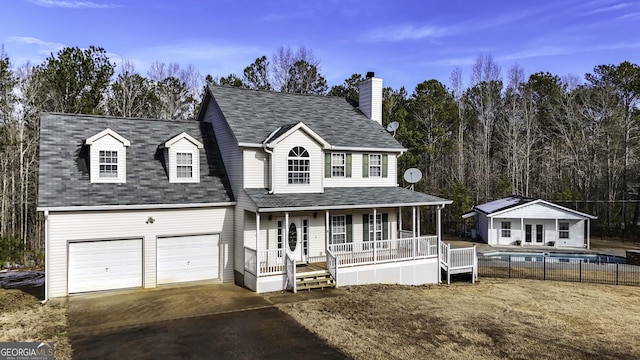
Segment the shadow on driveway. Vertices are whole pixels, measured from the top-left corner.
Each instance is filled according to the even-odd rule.
[[[282,359],[346,359],[345,355],[334,349],[287,315],[280,311],[262,296],[228,283],[199,285],[106,294],[95,294],[69,297],[68,310],[71,342],[74,350],[74,358],[81,359]]]

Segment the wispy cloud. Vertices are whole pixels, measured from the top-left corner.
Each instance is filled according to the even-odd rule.
[[[53,52],[57,52],[66,46],[62,43],[45,41],[37,38],[32,37],[18,36],[13,36],[6,39],[10,42],[14,43],[18,45],[28,45],[37,47],[37,52],[42,55],[48,55]]]
[[[610,6],[602,7],[588,11],[582,14],[585,16],[588,16],[602,13],[606,12],[610,12],[627,8],[632,5],[629,3],[620,3],[618,4],[612,5]]]
[[[397,26],[375,29],[366,34],[362,38],[363,41],[379,41],[396,42],[409,40],[434,39],[446,35],[450,30],[446,28],[440,28],[428,25],[421,26],[409,25],[401,25]]]
[[[66,0],[27,0],[35,5],[54,8],[52,7],[75,9],[85,8],[102,9],[107,9],[114,8],[122,6],[120,5],[108,3],[101,3],[90,1]]]

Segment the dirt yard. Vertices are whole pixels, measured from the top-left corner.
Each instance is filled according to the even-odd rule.
[[[68,331],[66,315],[66,306],[62,304],[50,303],[42,306],[37,298],[20,290],[10,289],[0,289],[0,342],[37,342],[52,341],[55,345],[55,360],[62,360],[71,359],[71,347],[68,337]]]
[[[484,278],[478,284],[458,283],[451,285],[412,287],[392,285],[379,285],[343,288],[345,296],[281,305],[281,309],[334,346],[356,359],[595,359],[639,359],[640,353],[640,288],[531,280],[504,280]]]

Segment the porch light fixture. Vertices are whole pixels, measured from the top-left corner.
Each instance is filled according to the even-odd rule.
[[[313,214],[313,218],[317,218],[317,212],[314,212]]]
[[[268,217],[268,219],[270,222],[273,218],[274,217],[270,214]]]
[[[152,224],[156,221],[155,220],[153,217],[149,216],[146,222],[146,224]]]

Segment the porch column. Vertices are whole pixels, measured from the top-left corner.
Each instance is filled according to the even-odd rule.
[[[326,210],[325,213],[325,253],[329,248],[329,244],[330,238],[329,240],[330,234],[330,217],[329,210]]]
[[[555,220],[555,241],[554,243],[557,248],[559,241],[559,225],[557,217]]]
[[[256,233],[255,238],[256,244],[255,242],[256,260],[256,266],[255,273],[256,271],[256,276],[259,276],[259,268],[260,268],[258,264],[260,263],[258,248],[260,240],[260,221],[261,217],[259,212],[256,212]]]
[[[441,211],[443,207],[443,205],[439,205],[437,206],[436,221],[436,230],[438,241],[438,243],[441,242]]]
[[[414,205],[412,208],[412,237],[415,238],[416,236],[416,208]]]
[[[377,230],[377,212],[375,207],[373,210],[373,239],[369,239],[374,241],[373,242],[373,249],[374,263],[378,262],[377,261],[377,236],[376,238]]]
[[[398,233],[397,237],[398,239],[403,238],[402,231],[402,207],[399,207],[398,210],[399,214],[398,219],[399,228],[398,229]]]
[[[587,243],[587,249],[590,249],[590,219],[588,219],[586,220],[587,232],[587,240],[586,245]]]
[[[289,237],[289,213],[287,212],[285,212],[285,216],[284,233],[283,246],[285,250],[285,254],[287,254],[289,251],[288,241]]]
[[[493,221],[493,217],[491,217],[491,220],[489,224],[488,239],[489,244],[492,245],[493,231],[494,226]]]
[[[521,236],[520,245],[522,246],[524,243],[526,234],[525,233],[524,223],[524,219],[525,218],[521,217]]]
[[[417,236],[420,237],[421,235],[421,207],[417,207]]]

